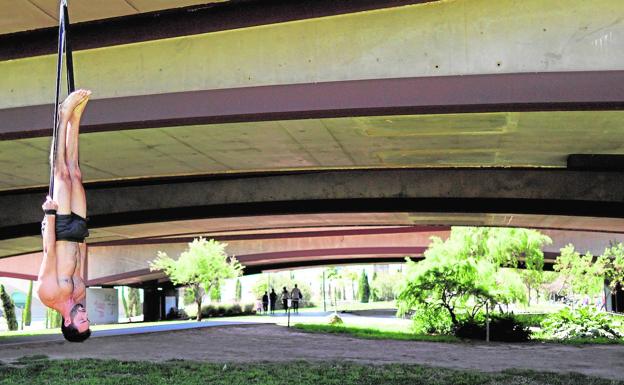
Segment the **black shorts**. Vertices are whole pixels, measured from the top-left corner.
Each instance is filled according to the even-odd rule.
[[[66,215],[56,214],[56,241],[66,241],[82,243],[85,238],[89,236],[86,219],[72,212],[71,214]]]

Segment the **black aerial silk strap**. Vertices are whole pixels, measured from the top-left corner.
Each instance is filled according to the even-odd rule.
[[[63,53],[66,57],[67,83],[68,87],[68,93],[75,91],[72,53],[69,38],[69,26],[70,26],[67,3],[67,0],[60,0],[59,19],[58,48],[56,80],[56,90],[53,117],[53,129],[52,144],[51,169],[48,195],[53,198],[54,188],[54,175],[58,142],[59,117],[58,110],[60,98],[60,92],[62,77]]]

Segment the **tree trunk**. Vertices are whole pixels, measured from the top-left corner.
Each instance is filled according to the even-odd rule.
[[[201,306],[202,300],[201,302],[201,297],[198,298],[200,299],[196,299],[197,307],[197,312],[196,321],[201,321],[202,317],[201,310]]]
[[[202,317],[201,310],[202,298],[202,294],[200,285],[196,284],[197,285],[193,285],[193,287],[195,295],[195,299],[198,307],[197,310],[197,314],[196,319],[197,321],[201,321]]]

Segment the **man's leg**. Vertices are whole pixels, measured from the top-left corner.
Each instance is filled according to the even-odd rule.
[[[66,134],[68,130],[68,126],[73,110],[72,104],[75,104],[75,96],[70,95],[62,104],[59,108],[59,123],[54,170],[54,199],[58,205],[57,214],[67,215],[71,213],[71,180],[67,164]],[[50,159],[52,162],[54,149],[52,147]]]
[[[82,177],[79,162],[79,130],[80,120],[91,91],[83,90],[79,90],[74,93],[80,96],[79,102],[74,108],[70,118],[66,138],[66,160],[71,181],[71,199],[70,203],[71,211],[86,219],[87,212],[86,199],[85,191],[82,182]]]

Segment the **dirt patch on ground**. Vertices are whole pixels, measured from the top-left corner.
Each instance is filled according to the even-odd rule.
[[[291,362],[295,360],[314,361],[329,361],[346,360],[371,364],[407,363],[486,371],[499,371],[510,368],[521,368],[542,371],[577,372],[589,375],[615,379],[624,379],[624,345],[596,345],[576,346],[530,343],[525,344],[479,343],[441,343],[359,339],[346,336],[309,333],[274,325],[247,325],[243,326],[214,327],[159,333],[93,338],[81,344],[62,342],[33,343],[24,345],[0,347],[0,360],[8,362],[27,355],[42,354],[54,359],[98,358],[103,359],[163,361],[178,359],[212,362],[257,362],[266,361]]]

